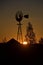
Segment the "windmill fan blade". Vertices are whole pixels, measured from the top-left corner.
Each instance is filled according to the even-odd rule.
[[[25,18],[29,18],[29,15],[24,15]]]

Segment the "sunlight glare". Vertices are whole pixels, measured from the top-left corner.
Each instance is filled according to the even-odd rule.
[[[27,42],[25,41],[22,43],[25,45],[27,45]]]

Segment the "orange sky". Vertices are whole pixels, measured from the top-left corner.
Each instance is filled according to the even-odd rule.
[[[26,27],[28,22],[30,21],[32,23],[34,30],[34,31],[36,35],[37,40],[39,40],[41,36],[42,38],[43,36],[43,0],[39,0],[41,1],[37,0],[33,1],[35,0],[10,0],[12,1],[9,0],[5,1],[7,0],[1,0],[0,3],[0,43],[5,36],[7,40],[11,39],[12,37],[16,39],[17,37],[17,21],[15,19],[15,15],[18,10],[22,10],[23,12],[23,14],[29,14],[29,18],[27,19],[24,18],[22,21],[23,26],[22,24],[22,26],[23,38],[24,39],[26,32]]]

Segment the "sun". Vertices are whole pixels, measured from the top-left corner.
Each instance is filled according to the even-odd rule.
[[[28,44],[25,40],[23,43],[23,45],[27,45]]]

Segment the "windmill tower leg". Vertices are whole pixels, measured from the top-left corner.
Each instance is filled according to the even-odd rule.
[[[19,42],[23,42],[22,30],[21,25],[23,24],[19,23],[18,26],[17,38],[17,39]]]
[[[22,30],[21,24],[22,25],[21,23],[20,28],[20,32],[22,43],[23,41]]]

